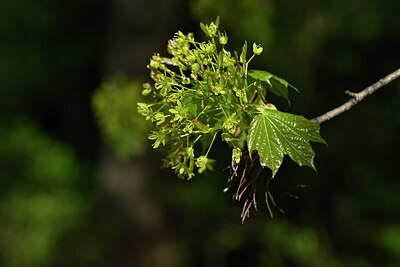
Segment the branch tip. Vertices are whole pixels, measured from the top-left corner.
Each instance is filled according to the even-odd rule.
[[[369,86],[363,90],[357,93],[351,92],[347,90],[344,93],[352,97],[352,98],[345,103],[338,107],[327,112],[326,113],[312,119],[310,121],[320,124],[333,118],[352,108],[354,106],[360,102],[369,95],[373,94],[375,92],[382,87],[386,85],[400,77],[400,69],[397,70],[388,75]]]

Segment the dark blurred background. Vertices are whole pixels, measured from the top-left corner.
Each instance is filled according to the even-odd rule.
[[[146,66],[154,51],[166,56],[166,42],[178,30],[201,36],[198,25],[200,21],[208,23],[221,15],[221,28],[227,32],[231,50],[240,50],[244,40],[264,45],[264,53],[253,62],[252,68],[265,69],[286,79],[300,90],[301,94],[292,96],[292,106],[281,109],[311,118],[347,101],[345,90],[358,91],[400,67],[400,0],[307,0],[303,1],[249,0],[158,0],[150,1],[128,0],[103,0],[37,1],[20,0],[0,2],[0,266],[244,266],[400,266],[400,178],[398,166],[400,143],[400,81],[393,82],[348,112],[322,125],[321,133],[330,146],[314,144],[318,174],[307,168],[300,168],[287,159],[273,181],[278,205],[287,212],[284,216],[274,209],[275,219],[270,219],[266,210],[254,211],[243,226],[240,222],[241,204],[231,200],[232,192],[222,193],[228,175],[223,170],[230,162],[230,150],[219,143],[211,156],[219,160],[214,172],[197,176],[188,182],[178,180],[172,172],[159,169],[162,154],[152,151],[136,112],[136,102],[140,97],[140,83],[149,81]]]

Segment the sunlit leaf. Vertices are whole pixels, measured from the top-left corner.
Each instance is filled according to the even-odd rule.
[[[319,132],[320,126],[300,116],[282,112],[275,110],[270,110],[266,109],[262,114],[255,116],[251,123],[248,135],[248,144],[250,155],[252,151],[257,150],[260,157],[262,165],[266,166],[272,170],[274,176],[282,163],[284,155],[289,155],[290,158],[301,166],[309,166],[315,170],[314,161],[315,153],[310,145],[309,141],[317,142],[326,144],[325,140],[321,138]]]

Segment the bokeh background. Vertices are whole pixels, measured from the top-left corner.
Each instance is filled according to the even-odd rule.
[[[178,30],[194,32],[200,39],[199,22],[209,23],[220,15],[222,28],[228,33],[231,50],[240,50],[243,41],[262,43],[265,52],[252,64],[253,68],[265,69],[286,79],[301,90],[301,95],[292,95],[292,106],[281,109],[312,118],[346,101],[345,90],[358,91],[400,67],[400,0],[306,0],[302,1],[250,0],[152,0],[101,0],[37,1],[19,0],[0,2],[0,266],[161,266],[400,266],[400,176],[399,172],[400,126],[400,81],[393,82],[348,112],[322,125],[321,133],[330,146],[315,144],[317,173],[286,160],[274,181],[274,196],[286,215],[274,210],[275,216],[272,220],[265,209],[251,213],[251,218],[241,225],[241,204],[233,201],[231,192],[222,193],[228,175],[223,170],[230,162],[230,150],[219,143],[211,156],[219,160],[214,171],[187,181],[178,180],[173,173],[159,168],[162,154],[152,150],[145,133],[146,127],[136,113],[136,102],[140,100],[141,83],[149,80],[146,65],[154,52],[166,55],[166,42]]]

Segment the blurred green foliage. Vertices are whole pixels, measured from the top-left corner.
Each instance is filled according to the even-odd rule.
[[[71,148],[55,141],[45,135],[29,123],[22,123],[9,129],[0,128],[0,139],[2,143],[0,147],[0,175],[1,179],[0,200],[0,246],[2,266],[46,266],[52,257],[52,252],[57,241],[66,230],[76,227],[77,223],[85,214],[90,206],[87,197],[76,190],[79,179],[83,179],[89,173],[77,163],[76,158]]]
[[[85,251],[85,255],[80,256],[79,262],[84,265],[90,260],[95,262],[98,256],[90,257],[90,251],[98,252],[99,246],[90,250],[85,250],[82,244],[90,234],[90,218],[95,212],[94,205],[96,201],[97,189],[93,182],[94,174],[93,164],[90,160],[95,158],[96,148],[98,140],[89,106],[91,85],[97,83],[99,55],[102,50],[101,32],[99,26],[104,25],[102,17],[95,21],[87,15],[92,12],[101,14],[104,8],[100,4],[105,1],[73,1],[55,2],[44,0],[34,2],[23,0],[12,2],[0,2],[0,173],[0,266],[72,266],[64,263],[75,258],[75,249]],[[66,241],[65,235],[72,233],[77,229],[85,229],[81,235]],[[59,264],[61,258],[65,259]]]
[[[133,81],[129,81],[126,77],[121,74],[117,74],[105,80],[104,80],[93,96],[92,101],[93,109],[99,126],[103,134],[105,139],[110,145],[120,159],[126,161],[135,157],[143,155],[147,144],[147,137],[149,125],[138,113],[135,103],[142,101],[141,90],[142,92],[142,85],[139,80]]]

